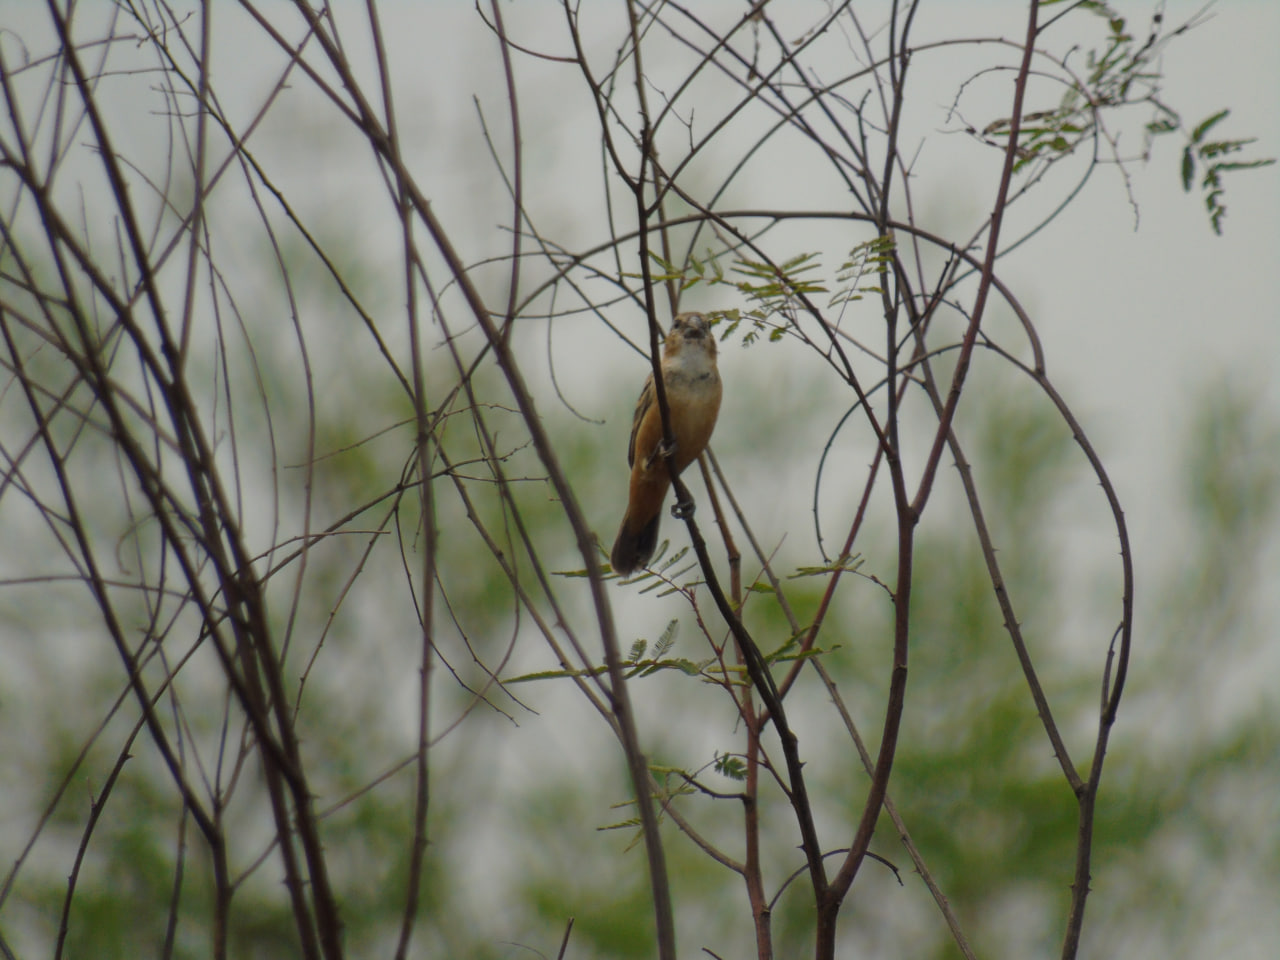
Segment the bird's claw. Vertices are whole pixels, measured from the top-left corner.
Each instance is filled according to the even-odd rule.
[[[671,513],[674,518],[678,520],[684,520],[692,516],[695,510],[695,503],[691,500],[675,501],[671,508]]]
[[[646,468],[652,467],[657,462],[674,456],[677,449],[677,445],[674,438],[671,443],[659,442],[648,459],[645,464]]]

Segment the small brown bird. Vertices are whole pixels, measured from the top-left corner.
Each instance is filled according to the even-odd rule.
[[[721,402],[722,386],[716,363],[717,348],[706,317],[697,312],[677,315],[665,339],[661,368],[675,444],[675,470],[680,473],[703,452],[713,431]],[[627,576],[650,560],[656,546],[661,508],[671,480],[663,449],[663,426],[651,373],[636,404],[628,450],[628,461],[631,466],[629,504],[611,553],[612,570],[620,575]]]

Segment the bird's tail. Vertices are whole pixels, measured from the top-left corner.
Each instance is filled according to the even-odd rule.
[[[611,563],[613,571],[621,576],[628,576],[640,567],[647,563],[652,556],[656,547],[659,527],[660,513],[655,513],[652,519],[636,530],[632,530],[629,516],[624,518],[611,553]]]

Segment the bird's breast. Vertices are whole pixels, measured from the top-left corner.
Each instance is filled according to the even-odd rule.
[[[672,420],[672,427],[676,444],[676,467],[680,472],[701,453],[708,443],[717,419],[722,395],[721,380],[713,368],[696,372],[676,370],[665,373],[664,378]]]

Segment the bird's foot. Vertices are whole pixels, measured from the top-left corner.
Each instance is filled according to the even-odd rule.
[[[656,463],[661,460],[673,457],[677,449],[677,445],[674,438],[670,444],[659,442],[645,463],[646,469],[651,467]]]

